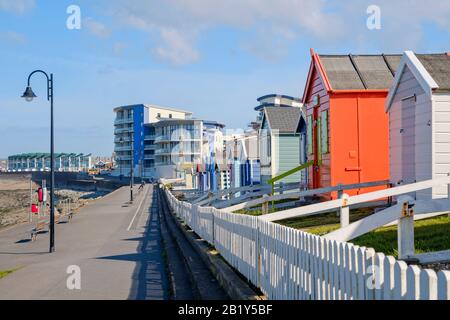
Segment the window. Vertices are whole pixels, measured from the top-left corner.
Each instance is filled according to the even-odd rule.
[[[320,126],[321,138],[321,150],[323,154],[325,154],[329,153],[329,142],[328,121],[328,110],[326,110],[321,112]]]
[[[313,122],[312,115],[309,115],[307,119],[307,138],[308,154],[311,155],[313,154]]]
[[[171,120],[173,116],[171,115],[173,114],[169,114],[169,117]]]
[[[157,118],[161,118],[161,113],[157,113]]]

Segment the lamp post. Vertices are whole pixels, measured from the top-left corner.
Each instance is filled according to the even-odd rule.
[[[47,82],[47,98],[50,103],[50,158],[51,181],[50,192],[50,227],[49,225],[50,233],[50,237],[49,252],[51,253],[55,251],[55,226],[54,203],[54,188],[55,184],[54,169],[54,127],[53,104],[53,74],[48,75],[47,73],[41,70],[35,70],[28,76],[27,87],[22,97],[26,99],[26,101],[30,102],[37,97],[33,91],[30,84],[31,77],[38,72],[46,76]]]

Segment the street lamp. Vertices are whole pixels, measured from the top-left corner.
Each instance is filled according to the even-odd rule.
[[[37,97],[34,93],[31,87],[30,82],[31,78],[35,73],[40,73],[46,76],[47,82],[47,98],[50,103],[50,129],[51,133],[50,142],[50,165],[51,175],[50,198],[50,239],[49,252],[51,253],[55,251],[55,226],[54,203],[54,188],[55,184],[54,169],[54,127],[53,104],[53,74],[48,75],[47,73],[41,70],[35,70],[28,76],[27,87],[23,95],[22,96],[26,101],[30,102]]]

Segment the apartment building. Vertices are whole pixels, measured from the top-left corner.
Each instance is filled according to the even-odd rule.
[[[114,109],[116,116],[114,123],[114,150],[116,157],[116,168],[112,175],[119,176],[129,177],[131,173],[131,167],[133,167],[135,176],[147,178],[158,178],[156,167],[156,150],[158,146],[155,142],[156,138],[156,134],[154,124],[164,119],[178,119],[182,120],[191,118],[192,113],[187,111],[166,107],[149,104],[137,104],[135,105],[122,106]]]

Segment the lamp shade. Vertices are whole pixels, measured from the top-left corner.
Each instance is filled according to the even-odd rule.
[[[28,101],[32,101],[33,99],[37,97],[30,86],[28,86],[25,91],[23,95],[22,94],[22,98],[24,98]]]

